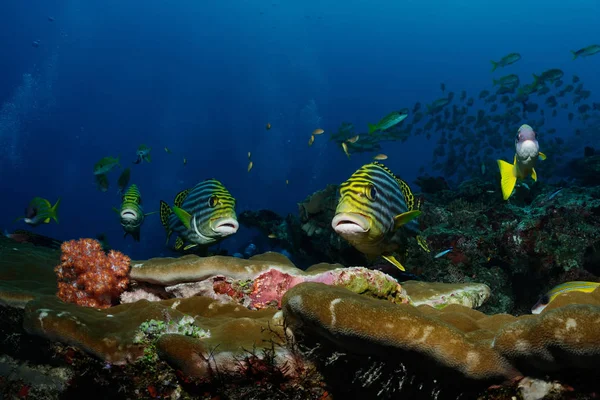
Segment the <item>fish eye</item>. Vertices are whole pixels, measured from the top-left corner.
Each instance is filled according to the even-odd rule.
[[[540,303],[544,305],[547,305],[550,301],[549,297],[548,295],[544,295],[540,300]]]
[[[369,200],[374,201],[376,198],[377,194],[377,190],[374,185],[370,184],[366,189],[366,195]]]
[[[209,207],[214,208],[218,203],[218,197],[213,195],[209,198],[208,203]]]

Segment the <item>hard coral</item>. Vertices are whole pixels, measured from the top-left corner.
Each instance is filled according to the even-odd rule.
[[[97,240],[91,239],[81,239],[64,242],[61,247],[61,264],[54,268],[58,278],[58,291],[57,295],[62,301],[74,303],[81,306],[99,308],[108,308],[117,300],[122,292],[127,288],[129,281],[128,275],[130,263],[130,258],[119,252],[112,250],[107,254],[103,251],[101,244]]]

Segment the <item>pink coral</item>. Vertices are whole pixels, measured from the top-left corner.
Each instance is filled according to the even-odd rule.
[[[81,239],[64,242],[61,247],[61,264],[54,268],[58,278],[58,297],[65,302],[71,302],[81,306],[99,308],[108,308],[116,302],[122,292],[127,288],[129,281],[128,275],[130,264],[130,258],[119,252],[111,250],[107,255],[103,250],[99,242],[93,239]]]

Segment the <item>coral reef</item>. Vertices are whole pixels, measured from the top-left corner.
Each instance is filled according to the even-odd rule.
[[[0,370],[11,372],[0,379],[0,395],[9,398],[49,399],[89,397],[90,391],[109,398],[255,398],[276,399],[376,398],[464,398],[503,399],[574,395],[581,399],[594,396],[597,363],[600,359],[600,346],[597,323],[600,318],[600,290],[592,293],[574,292],[559,295],[538,315],[485,314],[469,307],[489,308],[485,301],[498,303],[498,297],[510,291],[515,272],[504,264],[498,278],[480,268],[475,279],[469,270],[479,259],[460,255],[467,250],[477,252],[482,242],[465,235],[454,251],[437,260],[421,251],[412,257],[414,267],[449,281],[461,276],[460,283],[429,283],[415,280],[400,283],[380,270],[321,263],[302,271],[281,254],[267,253],[246,259],[218,256],[201,258],[193,255],[131,262],[129,289],[121,294],[123,304],[101,309],[63,302],[55,295],[57,284],[53,268],[61,256],[57,251],[0,237],[0,338]],[[454,213],[489,209],[457,198],[471,209],[456,205]],[[455,270],[444,275],[434,269],[450,264]],[[470,226],[470,213],[465,213],[466,227]],[[592,227],[596,217],[592,214],[587,221]],[[562,194],[552,202],[568,200]],[[84,249],[98,251],[96,243]],[[573,275],[579,266],[563,273]],[[492,271],[488,260],[480,263]],[[429,243],[440,243],[434,234]],[[483,277],[487,284],[473,282]],[[74,263],[63,255],[62,262]]]
[[[573,384],[586,391],[594,388],[597,371],[595,367],[600,360],[600,337],[597,333],[600,314],[600,291],[572,296],[561,295],[561,302],[538,316],[526,315],[518,318],[507,314],[489,316],[463,306],[451,305],[439,310],[426,306],[414,306],[367,298],[342,288],[313,283],[303,283],[289,290],[282,301],[284,318],[305,356],[317,365],[334,397],[375,398],[476,398],[494,383],[510,389],[526,375],[549,380],[560,379],[562,383],[547,386],[547,390],[561,389]],[[531,390],[532,381],[519,387]],[[571,302],[575,300],[584,301],[583,305]]]
[[[516,192],[526,192],[531,198],[529,203],[522,205],[523,198],[504,202],[498,197],[497,188],[489,189],[486,182],[474,181],[463,185],[461,191],[453,192],[446,191],[430,197],[425,203],[421,223],[428,228],[422,232],[434,252],[452,247],[453,251],[438,259],[432,259],[414,251],[409,251],[408,269],[428,281],[449,282],[483,282],[492,289],[493,296],[483,309],[489,313],[507,312],[516,313],[526,313],[542,294],[555,285],[566,281],[577,280],[597,281],[598,263],[594,261],[599,254],[596,250],[600,233],[600,188],[565,188],[556,195],[552,196],[558,188],[541,188],[536,186],[530,191],[522,187]],[[481,193],[489,190],[494,199],[488,199]]]
[[[200,257],[189,255],[179,258],[158,258],[142,262],[134,262],[131,273],[135,295],[123,293],[122,302],[136,301],[141,298],[150,300],[164,298],[186,298],[199,295],[223,301],[236,302],[250,309],[261,309],[267,307],[280,308],[281,299],[287,290],[301,282],[321,282],[330,285],[346,287],[354,292],[377,298],[389,299],[400,303],[409,301],[407,294],[395,280],[382,272],[360,267],[343,268],[339,265],[322,263],[311,267],[306,271],[296,268],[290,260],[278,253],[267,253],[251,257],[249,260],[222,256]]]
[[[64,242],[61,247],[61,262],[55,269],[58,280],[58,296],[61,300],[74,303],[81,306],[99,308],[107,308],[112,306],[127,287],[129,280],[128,275],[130,263],[130,258],[121,253],[113,250],[106,254],[97,240],[91,239],[81,239]]]

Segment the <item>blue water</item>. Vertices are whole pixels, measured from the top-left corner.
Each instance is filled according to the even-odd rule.
[[[360,131],[390,112],[419,102],[428,103],[442,96],[440,82],[458,95],[463,90],[476,97],[482,89],[490,89],[492,76],[516,72],[525,84],[532,73],[560,67],[569,78],[575,72],[593,93],[591,100],[598,102],[600,55],[573,61],[569,51],[600,42],[600,4],[597,0],[561,1],[548,0],[514,1],[436,0],[426,1],[245,1],[233,0],[191,1],[8,0],[0,2],[0,190],[2,194],[1,228],[29,228],[23,223],[13,223],[35,195],[54,201],[61,196],[60,225],[52,223],[34,228],[39,233],[62,239],[90,237],[105,231],[110,245],[137,259],[171,253],[164,247],[165,233],[156,215],[145,219],[141,244],[125,238],[116,215],[111,209],[121,202],[116,193],[117,170],[110,173],[111,187],[105,194],[97,190],[92,171],[95,161],[106,155],[121,156],[123,166],[132,166],[132,182],[140,187],[146,211],[157,211],[161,198],[171,203],[175,193],[211,176],[222,181],[238,200],[238,210],[269,208],[281,214],[297,213],[297,202],[329,183],[340,183],[374,154],[353,155],[350,161],[324,134],[308,147],[309,132],[318,127],[333,133],[343,121],[352,122]],[[403,143],[386,143],[383,150],[390,157],[385,164],[410,183],[423,165],[428,167],[435,142],[420,136]],[[524,59],[498,73],[490,74],[490,60],[518,51]],[[243,228],[222,244],[233,252],[246,245],[250,234]],[[139,144],[153,147],[151,164],[132,165]],[[572,134],[573,126],[565,123],[555,127],[565,138]],[[247,152],[251,150],[255,168],[247,174]],[[505,159],[510,159],[515,149],[507,148]]]

